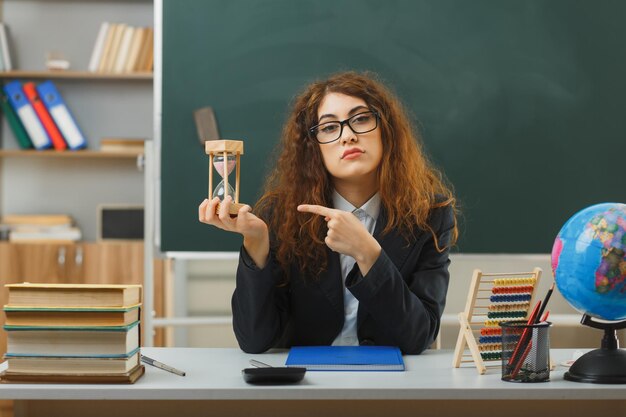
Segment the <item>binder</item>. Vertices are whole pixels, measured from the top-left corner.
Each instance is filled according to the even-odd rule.
[[[31,104],[50,139],[53,145],[55,150],[66,150],[67,145],[61,133],[57,127],[45,106],[42,102],[36,90],[35,84],[32,82],[28,82],[23,85],[24,92]]]
[[[291,348],[286,361],[286,367],[303,367],[311,371],[404,371],[405,367],[400,349],[392,346],[301,346]]]
[[[71,150],[75,150],[85,148],[87,144],[85,137],[79,128],[59,92],[52,81],[45,81],[37,86],[36,89],[41,99],[45,105],[49,113],[56,124],[68,145]]]
[[[20,148],[25,149],[29,149],[33,147],[32,143],[22,123],[12,107],[9,103],[6,94],[2,92],[0,99],[0,105],[4,114]]]
[[[35,148],[39,150],[50,148],[52,143],[29,101],[23,91],[21,81],[15,80],[5,85],[4,90],[7,95],[10,104],[20,119],[32,142]]]

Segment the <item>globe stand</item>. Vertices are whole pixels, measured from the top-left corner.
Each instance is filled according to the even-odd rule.
[[[626,350],[619,350],[619,343],[617,337],[616,331],[620,329],[626,328],[626,320],[615,322],[599,322],[594,320],[588,315],[584,314],[581,323],[588,326],[604,330],[604,335],[600,349],[596,349],[585,354],[576,360],[568,372],[564,373],[564,379],[571,381],[578,382],[605,384],[626,384]]]

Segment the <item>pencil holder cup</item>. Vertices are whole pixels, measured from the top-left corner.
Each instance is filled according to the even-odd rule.
[[[529,324],[523,321],[500,322],[502,334],[502,380],[509,382],[544,382],[549,381],[550,373],[550,357],[549,352],[550,348],[549,329],[552,323],[548,322]]]

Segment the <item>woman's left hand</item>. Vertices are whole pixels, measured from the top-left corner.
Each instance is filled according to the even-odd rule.
[[[298,212],[306,212],[324,216],[327,223],[328,231],[325,240],[326,245],[332,250],[339,253],[353,257],[359,265],[362,275],[366,275],[370,268],[378,258],[381,251],[381,247],[374,237],[367,231],[363,225],[355,215],[351,213],[318,205],[310,205],[304,204],[297,207]]]

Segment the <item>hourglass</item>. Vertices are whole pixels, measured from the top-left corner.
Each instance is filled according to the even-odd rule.
[[[240,165],[240,157],[243,153],[243,141],[229,140],[214,140],[205,142],[205,151],[209,156],[209,176],[208,195],[209,201],[216,196],[223,200],[228,195],[232,195],[234,202],[230,205],[229,215],[236,216],[239,210],[244,204],[239,204]],[[222,179],[214,189],[213,187],[213,167]],[[235,169],[235,189],[233,189],[229,182],[229,175]],[[220,209],[218,204],[216,212]]]

